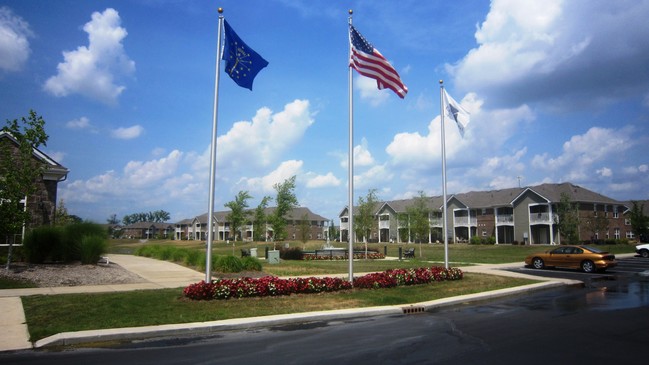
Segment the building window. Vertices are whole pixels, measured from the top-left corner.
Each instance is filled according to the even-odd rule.
[[[614,239],[620,239],[620,230],[619,228],[615,228],[614,231]]]

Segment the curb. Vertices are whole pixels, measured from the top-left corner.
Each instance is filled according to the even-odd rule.
[[[584,285],[581,281],[565,281],[549,281],[512,288],[501,289],[488,292],[471,294],[407,305],[403,305],[357,308],[326,311],[244,318],[215,321],[151,326],[96,330],[60,333],[37,341],[33,344],[33,348],[38,348],[75,345],[99,342],[139,340],[152,338],[191,335],[207,335],[224,331],[241,330],[264,327],[319,321],[348,319],[392,315],[405,315],[430,311],[458,304],[464,304],[491,299],[523,294],[532,291],[549,289],[567,285]]]

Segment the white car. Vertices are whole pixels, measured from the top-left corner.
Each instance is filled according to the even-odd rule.
[[[643,244],[637,245],[635,246],[636,250],[636,254],[637,252],[641,257],[645,258],[649,258],[649,243],[645,243],[647,244]]]

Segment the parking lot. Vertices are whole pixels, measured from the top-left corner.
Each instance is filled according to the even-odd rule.
[[[529,267],[523,267],[511,270],[517,272],[546,277],[552,277],[579,280],[586,282],[594,280],[628,278],[636,276],[649,276],[649,259],[641,257],[637,255],[621,255],[617,257],[618,264],[616,267],[609,269],[604,272],[590,273],[590,274],[577,270],[554,268],[548,268],[540,270]]]

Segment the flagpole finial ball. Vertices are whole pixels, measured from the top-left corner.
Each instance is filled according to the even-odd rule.
[[[353,10],[352,9],[348,9],[350,10],[348,11],[351,16],[353,14]]]
[[[223,13],[223,8],[221,7],[218,8],[218,13],[221,14]]]
[[[440,79],[439,82],[439,84],[443,84],[444,81]]]

